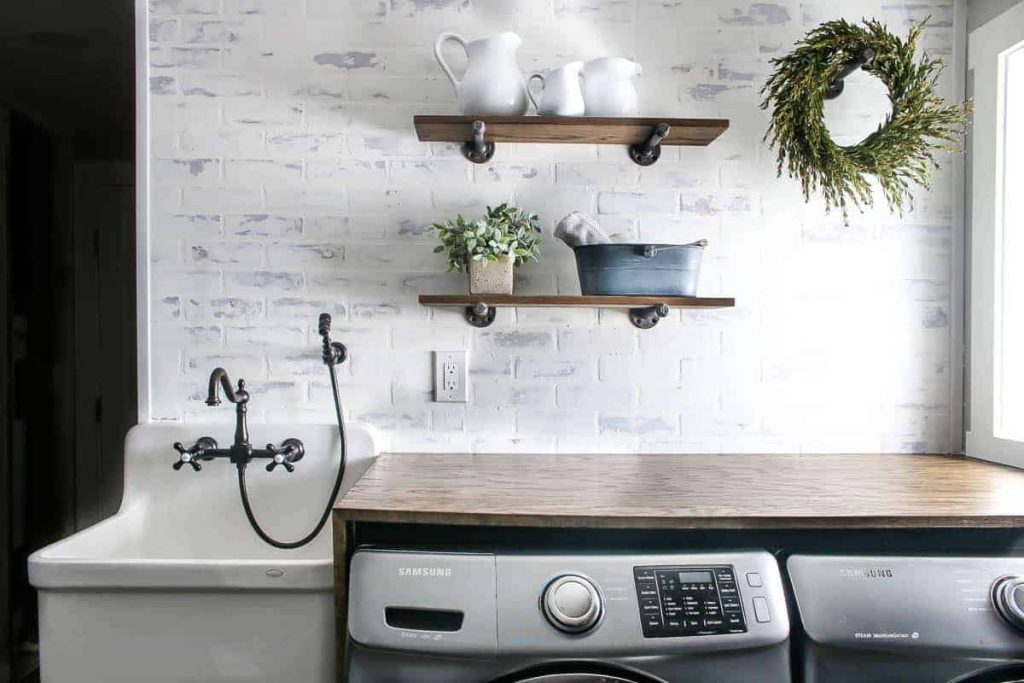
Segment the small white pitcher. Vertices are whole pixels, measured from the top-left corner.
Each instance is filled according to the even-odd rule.
[[[580,72],[583,66],[583,61],[574,61],[557,68],[532,73],[527,80],[527,92],[538,113],[543,116],[583,116],[586,110],[580,83]],[[535,78],[543,85],[539,103],[529,88]]]
[[[459,35],[451,32],[443,32],[437,39],[434,50],[437,60],[454,87],[461,112],[467,115],[524,115],[530,106],[524,81],[516,60],[516,53],[522,42],[519,36],[511,32],[504,32],[491,37],[468,41]],[[442,44],[448,40],[454,40],[462,46],[468,56],[468,66],[461,80],[457,79],[442,55]]]
[[[636,115],[639,109],[639,98],[635,83],[642,74],[642,66],[625,58],[613,57],[594,59],[586,62],[581,70],[583,96],[585,103],[585,112],[587,116],[621,117]]]

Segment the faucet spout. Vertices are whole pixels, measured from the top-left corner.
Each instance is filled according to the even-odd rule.
[[[239,463],[246,463],[251,459],[252,449],[250,445],[246,419],[247,407],[250,397],[245,388],[245,379],[239,379],[236,391],[233,387],[225,369],[217,366],[210,375],[206,405],[211,406],[217,406],[221,402],[218,395],[218,385],[222,387],[227,398],[230,402],[236,404],[236,425],[234,443],[230,450],[232,454],[232,462]]]
[[[248,403],[249,397],[248,392],[244,390],[245,385],[244,380],[239,380],[237,393],[232,387],[226,370],[221,367],[216,367],[209,377],[208,396],[205,403],[209,406],[215,406],[220,405],[221,401],[219,397],[218,384],[222,387],[227,398],[231,403],[240,404]]]

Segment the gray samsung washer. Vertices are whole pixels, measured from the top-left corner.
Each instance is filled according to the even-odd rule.
[[[787,568],[805,640],[799,651],[807,683],[858,681],[913,683],[1005,683],[1024,680],[1024,579],[1024,558],[844,556],[795,555],[788,559]]]
[[[348,680],[354,683],[451,683],[681,683],[686,681],[737,683],[755,680],[770,683],[790,682],[788,614],[778,565],[772,555],[764,551],[635,555],[568,555],[414,552],[361,548],[352,557],[348,617],[350,645]]]

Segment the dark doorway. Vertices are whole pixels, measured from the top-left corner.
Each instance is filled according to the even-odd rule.
[[[31,680],[34,659],[35,596],[28,583],[26,559],[31,552],[115,512],[120,501],[123,475],[122,444],[126,430],[136,422],[135,240],[133,168],[130,160],[76,158],[74,143],[26,115],[9,109],[0,116],[4,123],[3,166],[0,206],[4,206],[0,294],[3,410],[0,420],[0,498],[6,503],[0,515],[0,534],[4,563],[0,570],[4,669],[9,680]]]
[[[40,2],[0,3],[0,144],[0,682],[36,680],[36,597],[28,582],[26,559],[32,552],[114,513],[120,502],[123,477],[122,444],[126,432],[137,420],[134,140],[134,4],[129,0],[44,0]]]
[[[7,178],[6,260],[8,264],[8,311],[9,365],[11,372],[9,427],[12,582],[12,636],[15,649],[25,638],[25,628],[31,629],[32,597],[26,589],[26,553],[74,529],[73,463],[69,457],[68,439],[74,433],[66,401],[57,400],[75,386],[70,375],[67,312],[71,310],[69,273],[65,265],[71,252],[68,231],[61,226],[68,210],[60,195],[58,142],[52,134],[25,116],[13,111],[8,115],[9,131]]]

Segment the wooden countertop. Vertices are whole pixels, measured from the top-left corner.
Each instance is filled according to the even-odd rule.
[[[1024,471],[962,457],[935,455],[600,455],[536,454],[383,454],[335,506],[336,520],[463,525],[615,528],[825,528],[1024,527]]]

